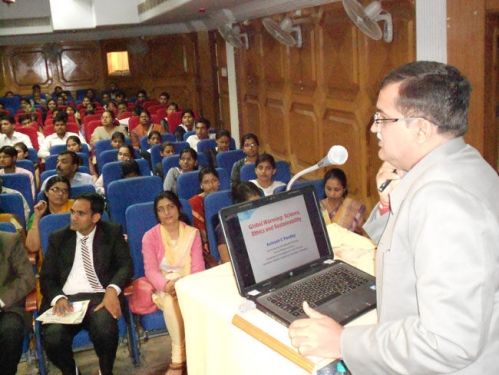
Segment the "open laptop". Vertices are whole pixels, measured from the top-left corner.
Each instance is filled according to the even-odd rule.
[[[253,300],[258,308],[287,326],[294,320],[306,317],[302,309],[302,303],[305,299],[313,308],[343,324],[348,322],[367,311],[374,308],[376,304],[375,281],[374,277],[344,262],[335,260],[320,209],[312,185],[224,208],[218,213],[226,240],[239,292],[242,296]]]

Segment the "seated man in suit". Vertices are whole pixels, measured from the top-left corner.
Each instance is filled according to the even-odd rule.
[[[45,349],[49,358],[65,375],[78,374],[73,357],[72,342],[75,335],[83,328],[88,330],[99,360],[101,374],[107,375],[112,373],[118,342],[118,330],[117,319],[121,316],[122,290],[131,279],[132,273],[132,262],[128,246],[124,239],[120,226],[100,220],[104,209],[104,199],[96,193],[88,193],[78,197],[72,206],[70,226],[50,234],[48,250],[40,274],[41,289],[43,297],[41,310],[44,311],[53,306],[55,314],[62,315],[72,311],[72,301],[90,300],[88,310],[81,324],[73,325],[51,324],[44,325],[42,332]]]
[[[23,246],[19,235],[0,231],[0,349],[0,373],[6,375],[12,375],[16,374],[17,366],[22,354],[22,345],[24,336],[28,329],[31,321],[24,311],[25,298],[35,285],[35,277],[26,252]]]

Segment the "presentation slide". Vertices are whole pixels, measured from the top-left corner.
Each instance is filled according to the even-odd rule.
[[[238,214],[243,236],[254,275],[255,281],[259,282],[302,265],[319,258],[319,253],[303,196],[297,196],[286,200],[269,204]]]

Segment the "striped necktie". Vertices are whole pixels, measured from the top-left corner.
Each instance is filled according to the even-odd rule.
[[[88,236],[82,237],[81,242],[81,252],[83,264],[86,276],[87,279],[93,289],[98,290],[102,288],[102,287],[95,273],[87,244]]]

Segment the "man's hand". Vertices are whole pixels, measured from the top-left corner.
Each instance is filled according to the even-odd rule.
[[[69,313],[73,312],[73,307],[71,303],[69,302],[67,298],[60,298],[53,307],[53,311],[56,316],[63,316]]]
[[[401,177],[406,173],[403,171],[397,170],[394,166],[387,162],[384,162],[380,168],[376,176],[376,185],[378,189],[381,204],[384,206],[389,206],[389,195],[399,183]],[[381,192],[379,192],[379,187],[387,181],[391,181],[387,187]]]
[[[292,345],[297,348],[300,354],[308,356],[310,355],[333,359],[341,358],[341,350],[340,346],[343,327],[332,319],[310,308],[307,302],[303,302],[303,306],[304,312],[308,315],[310,319],[302,319],[294,321],[290,326],[288,334],[290,335]]]
[[[104,297],[102,301],[94,310],[94,313],[102,308],[105,308],[115,319],[119,319],[122,315],[120,303],[117,292],[113,287],[107,287]]]

